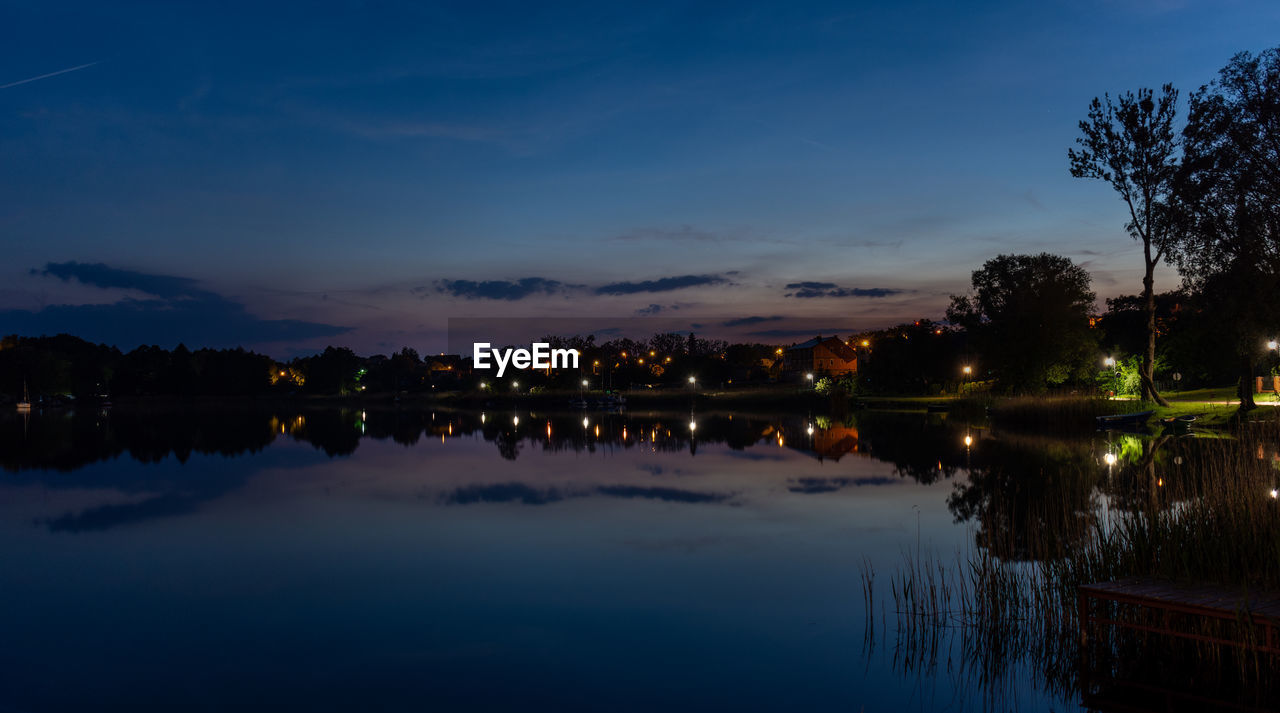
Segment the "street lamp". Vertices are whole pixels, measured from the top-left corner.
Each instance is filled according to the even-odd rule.
[[[814,379],[814,374],[811,372],[807,373],[806,372],[805,378],[811,383]]]
[[[1109,368],[1114,367],[1115,363],[1115,359],[1109,356],[1104,359],[1104,366]],[[1274,344],[1274,342],[1271,343]]]
[[[696,377],[692,376],[689,376],[687,380],[690,385],[694,385],[696,382]]]
[[[1271,350],[1276,350],[1278,345],[1276,340],[1271,340],[1267,342],[1267,348]]]

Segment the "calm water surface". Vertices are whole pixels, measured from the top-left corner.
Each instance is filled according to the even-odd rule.
[[[1035,672],[1014,667],[1002,681],[976,681],[955,652],[924,664],[903,655],[878,611],[869,642],[861,570],[869,564],[884,576],[910,552],[966,552],[982,529],[1010,526],[983,518],[993,500],[1041,496],[1036,487],[1007,488],[1008,477],[1031,478],[1053,449],[930,417],[864,414],[837,422],[800,416],[321,410],[105,411],[55,411],[0,419],[0,711],[166,710],[434,711],[473,710],[1076,710],[1075,696],[1047,693]],[[1099,442],[1086,441],[1064,451],[1100,479]],[[1094,498],[1089,475],[1052,486],[1052,497]]]

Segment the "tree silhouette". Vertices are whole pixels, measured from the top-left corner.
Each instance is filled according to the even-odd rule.
[[[1235,56],[1214,81],[1192,94],[1188,122],[1184,130],[1185,159],[1178,184],[1186,206],[1184,213],[1187,237],[1174,256],[1184,280],[1197,290],[1220,318],[1217,325],[1238,358],[1241,411],[1253,408],[1253,366],[1264,341],[1280,324],[1272,307],[1280,298],[1280,198],[1280,51],[1272,49],[1255,56],[1245,52]]]
[[[1095,296],[1091,290],[1089,273],[1068,258],[1045,253],[1038,255],[1002,255],[990,260],[972,274],[973,294],[969,296],[954,296],[946,314],[950,321],[967,329],[984,362],[1005,388],[1015,391],[1041,391],[1047,386],[1088,379],[1096,349],[1096,336],[1088,324]]]
[[[1129,210],[1130,220],[1125,227],[1132,237],[1142,242],[1144,259],[1143,296],[1147,312],[1147,341],[1140,372],[1143,399],[1167,406],[1167,401],[1157,393],[1153,381],[1156,335],[1156,306],[1154,294],[1154,268],[1168,256],[1176,236],[1175,201],[1179,140],[1173,127],[1178,93],[1169,83],[1162,87],[1158,98],[1150,88],[1119,95],[1114,103],[1109,95],[1091,102],[1087,119],[1078,123],[1082,134],[1076,141],[1080,148],[1067,150],[1073,177],[1105,180],[1117,191]]]

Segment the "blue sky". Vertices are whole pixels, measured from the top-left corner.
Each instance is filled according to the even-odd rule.
[[[760,4],[336,3],[203,5],[32,3],[5,7],[10,33],[0,51],[0,238],[7,258],[0,266],[0,332],[78,331],[95,340],[246,344],[284,355],[336,342],[368,352],[399,348],[444,349],[448,317],[655,317],[674,330],[750,316],[783,317],[788,328],[855,330],[942,314],[950,294],[965,291],[970,272],[999,253],[1052,251],[1087,264],[1100,297],[1139,291],[1141,258],[1123,231],[1124,209],[1109,187],[1069,177],[1065,155],[1092,96],[1172,82],[1185,92],[1207,81],[1237,51],[1269,48],[1280,34],[1280,6],[1270,2],[1084,2]],[[183,290],[154,293],[155,280],[179,280]],[[1173,288],[1178,277],[1166,267],[1156,287]],[[716,334],[746,339],[750,325]]]

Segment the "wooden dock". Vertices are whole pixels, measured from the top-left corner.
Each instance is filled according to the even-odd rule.
[[[1087,643],[1092,629],[1101,624],[1221,645],[1243,647],[1265,653],[1280,654],[1280,592],[1245,593],[1225,587],[1205,585],[1182,585],[1148,578],[1133,578],[1078,586],[1078,615],[1082,648]],[[1132,610],[1149,610],[1159,616],[1129,619],[1097,612],[1098,606],[1091,606],[1091,602],[1113,602]],[[1234,636],[1208,634],[1185,625],[1196,620],[1214,620],[1237,626],[1222,629],[1234,629]]]

